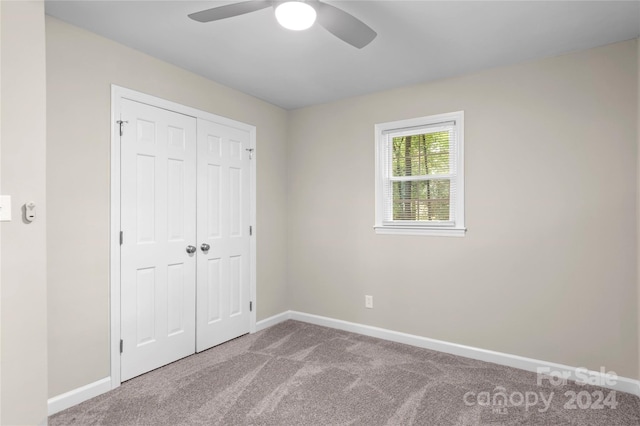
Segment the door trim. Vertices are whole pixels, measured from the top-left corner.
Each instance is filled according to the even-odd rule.
[[[211,121],[248,132],[250,136],[250,147],[253,151],[253,158],[250,162],[249,172],[250,192],[250,224],[253,228],[253,233],[250,239],[250,291],[249,298],[253,303],[253,308],[250,314],[250,322],[249,327],[250,333],[256,332],[256,307],[257,303],[256,282],[256,240],[257,236],[256,215],[256,163],[257,159],[256,140],[256,127],[227,118],[176,103],[129,89],[115,85],[111,85],[111,121],[110,196],[110,355],[110,366],[111,390],[119,387],[121,383],[120,366],[120,331],[121,327],[120,318],[121,313],[120,306],[120,231],[121,227],[120,218],[121,203],[120,198],[120,187],[121,159],[119,127],[120,107],[122,99],[127,99],[200,119]]]

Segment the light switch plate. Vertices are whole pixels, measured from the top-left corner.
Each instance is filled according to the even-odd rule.
[[[6,196],[2,195],[4,196],[0,196],[0,221],[11,221],[11,196]]]

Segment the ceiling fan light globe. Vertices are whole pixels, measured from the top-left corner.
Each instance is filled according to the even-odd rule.
[[[275,16],[280,25],[288,29],[297,31],[309,29],[314,24],[317,15],[315,9],[308,4],[300,1],[288,1],[278,5],[275,10]]]

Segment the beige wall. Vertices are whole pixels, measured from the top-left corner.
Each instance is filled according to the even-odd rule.
[[[49,253],[48,279],[49,283],[49,393],[51,397],[109,376],[109,296],[110,84],[115,84],[254,125],[257,129],[257,316],[259,320],[287,310],[285,251],[286,201],[286,111],[193,74],[48,16],[46,20],[47,48],[48,139],[47,172],[49,213],[47,238]]]
[[[637,44],[635,40],[577,53],[293,111],[289,121],[288,240],[288,279],[291,309],[482,348],[597,370],[602,366],[626,377],[639,378],[636,271],[637,113]],[[374,123],[465,110],[466,238],[375,235],[372,226],[374,222]],[[364,309],[364,294],[374,295],[374,310]]]
[[[0,385],[1,425],[32,425],[45,423],[47,414],[47,305],[46,268],[45,141],[46,137],[45,42],[44,6],[42,1],[18,2],[2,1],[0,5],[1,14],[0,51],[2,56],[1,65],[1,158],[0,193],[12,196],[12,221],[0,224],[2,236],[1,243],[1,343],[0,361],[2,374]],[[30,224],[23,222],[21,208],[28,200],[37,203],[38,218]]]

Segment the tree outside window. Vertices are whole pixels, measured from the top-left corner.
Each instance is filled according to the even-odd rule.
[[[393,220],[424,221],[448,221],[450,217],[450,179],[434,179],[420,180],[420,178],[436,175],[450,174],[450,162],[449,131],[442,132],[396,137],[392,138],[392,171],[394,177],[416,177],[416,180],[393,181]]]

